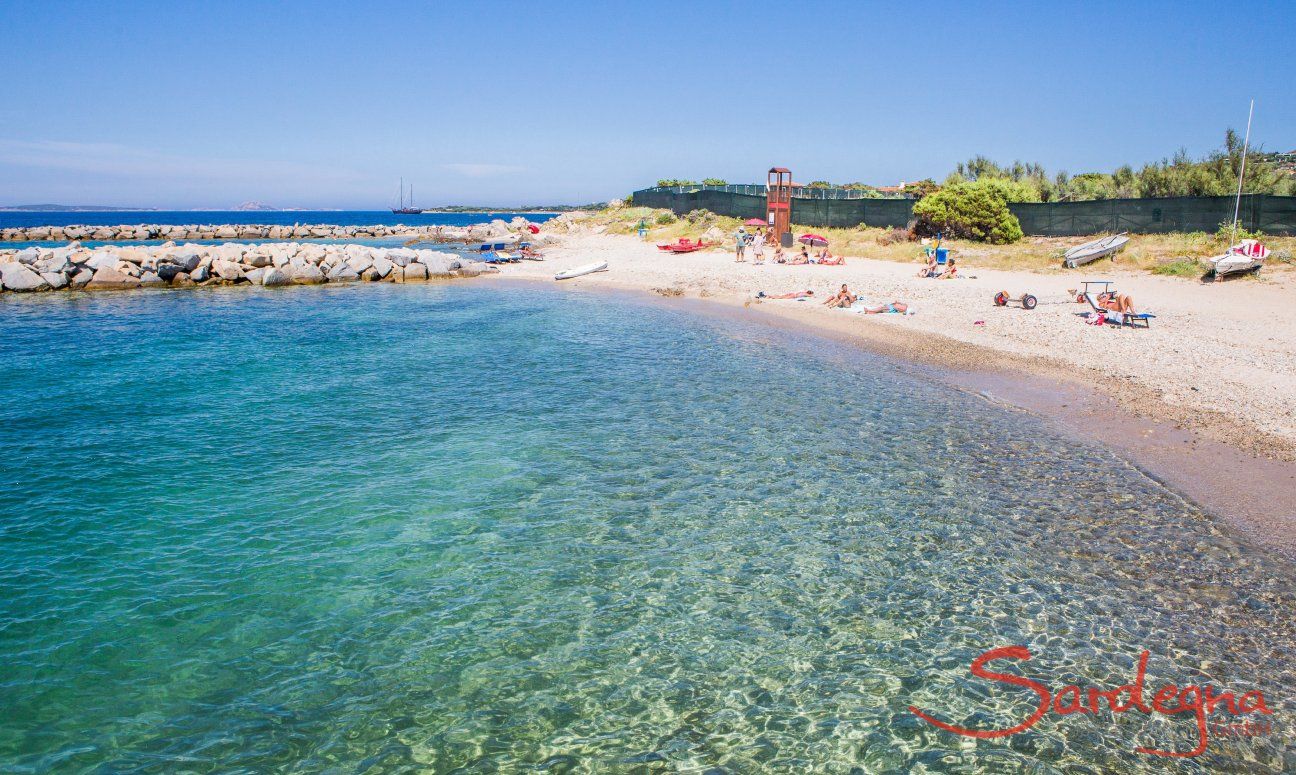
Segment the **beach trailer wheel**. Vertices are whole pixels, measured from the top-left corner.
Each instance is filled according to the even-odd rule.
[[[1022,298],[1022,305],[1025,310],[1033,310],[1037,305],[1037,298],[1030,294],[1025,294]]]
[[[1009,298],[1007,291],[1001,291],[994,296],[994,304],[1001,307],[1006,306]]]

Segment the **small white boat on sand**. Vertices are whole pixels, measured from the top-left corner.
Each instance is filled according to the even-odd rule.
[[[573,278],[601,271],[607,271],[608,267],[607,261],[601,261],[573,268],[556,274],[554,279],[559,281]]]
[[[1263,266],[1263,261],[1268,255],[1269,250],[1255,239],[1246,239],[1231,247],[1224,254],[1210,258],[1214,278],[1218,280],[1228,275],[1257,271]]]
[[[1068,268],[1074,268],[1091,262],[1105,256],[1113,255],[1121,249],[1128,243],[1129,237],[1122,233],[1098,239],[1072,248],[1066,251],[1064,255],[1064,265]]]

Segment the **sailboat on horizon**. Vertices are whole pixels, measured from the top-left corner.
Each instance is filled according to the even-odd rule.
[[[403,178],[401,178],[399,188],[399,206],[391,209],[392,214],[421,214],[423,210],[414,206],[413,183],[409,188],[409,207],[405,203],[405,188]]]

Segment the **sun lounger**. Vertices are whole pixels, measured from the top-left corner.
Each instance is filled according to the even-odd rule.
[[[1112,323],[1121,326],[1139,327],[1140,322],[1144,328],[1150,328],[1150,319],[1157,316],[1150,313],[1122,313],[1106,309],[1099,305],[1092,293],[1085,293],[1084,297],[1095,313],[1102,315],[1108,323]]]

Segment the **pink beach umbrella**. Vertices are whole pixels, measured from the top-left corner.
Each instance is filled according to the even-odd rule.
[[[744,222],[744,225],[749,226],[763,226],[767,224],[764,220],[756,218],[751,218]]]
[[[815,234],[803,234],[798,239],[798,241],[804,244],[816,247],[825,247],[829,244],[825,237]]]

